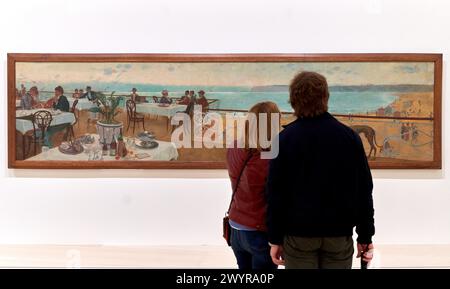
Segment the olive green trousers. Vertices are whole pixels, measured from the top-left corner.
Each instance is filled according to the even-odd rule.
[[[286,269],[351,269],[354,251],[353,240],[351,236],[345,237],[318,237],[310,238],[304,237],[286,236],[283,243],[284,251],[285,265]]]

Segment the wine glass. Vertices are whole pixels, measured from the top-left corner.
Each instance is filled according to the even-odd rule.
[[[93,151],[93,160],[101,160],[103,159],[102,152],[102,146],[101,148],[100,144],[98,144],[94,146]]]
[[[127,145],[130,149],[134,148],[135,141],[133,137],[128,137],[126,141]]]
[[[49,147],[47,146],[42,146],[41,149],[42,155],[45,160],[47,160],[49,156]]]
[[[90,144],[82,142],[82,146],[84,150],[84,153],[88,155],[88,159],[91,160],[93,156],[92,155],[93,149],[92,144]]]

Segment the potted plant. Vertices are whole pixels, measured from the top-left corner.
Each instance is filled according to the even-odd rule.
[[[123,123],[114,119],[119,113],[118,109],[122,97],[114,97],[114,90],[110,96],[106,96],[106,95],[100,92],[96,92],[96,101],[97,106],[90,109],[91,112],[101,114],[102,118],[96,122],[97,132],[100,138],[99,141],[102,143],[111,144],[114,138],[118,138],[121,133],[123,127]]]

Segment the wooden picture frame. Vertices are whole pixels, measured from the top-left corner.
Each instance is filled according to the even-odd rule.
[[[155,161],[129,161],[125,160],[117,161],[34,161],[17,159],[16,115],[17,97],[16,93],[17,81],[16,69],[18,64],[23,63],[126,63],[134,64],[169,63],[190,63],[194,64],[203,63],[311,63],[396,63],[429,63],[433,65],[432,110],[429,117],[406,117],[401,115],[385,117],[383,118],[399,121],[409,120],[414,121],[429,121],[433,124],[430,132],[432,144],[432,158],[428,160],[408,161],[403,160],[386,162],[374,160],[370,160],[370,166],[374,169],[441,169],[442,156],[441,151],[441,132],[442,64],[442,54],[390,54],[386,53],[380,54],[21,54],[13,53],[8,55],[7,63],[8,67],[8,167],[18,169],[223,169],[227,167],[224,161]],[[290,79],[286,79],[285,86],[289,83]],[[342,119],[348,115],[341,115]],[[372,117],[367,112],[368,118]]]

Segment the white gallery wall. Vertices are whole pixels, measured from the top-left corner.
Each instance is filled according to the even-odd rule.
[[[192,1],[96,0],[63,1],[59,0],[32,1],[16,0],[0,2],[0,244],[27,243],[62,244],[209,245],[224,244],[221,235],[221,221],[231,193],[227,173],[222,170],[199,171],[155,170],[12,170],[7,168],[7,120],[6,57],[8,52],[61,53],[364,53],[444,53],[443,95],[443,170],[394,170],[374,171],[375,185],[374,194],[377,232],[375,243],[450,243],[450,182],[449,151],[450,135],[446,132],[450,118],[447,60],[450,55],[450,1],[392,0],[317,0],[313,1],[263,0]]]

